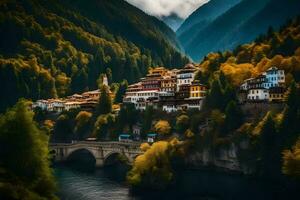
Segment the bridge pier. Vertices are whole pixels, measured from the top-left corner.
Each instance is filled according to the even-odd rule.
[[[104,167],[104,159],[102,158],[96,158],[96,160],[95,167],[98,168]]]

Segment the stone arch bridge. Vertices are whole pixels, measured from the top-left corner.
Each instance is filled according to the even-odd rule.
[[[95,142],[79,141],[81,142],[69,143],[52,143],[49,145],[50,153],[54,156],[54,160],[59,162],[68,160],[71,155],[77,151],[82,150],[87,150],[95,158],[96,162],[96,167],[101,167],[105,165],[105,161],[111,156],[118,154],[126,157],[129,162],[132,163],[136,157],[142,153],[140,149],[140,143],[136,142]]]

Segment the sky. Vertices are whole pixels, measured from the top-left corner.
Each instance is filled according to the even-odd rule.
[[[158,17],[169,16],[173,14],[174,14],[183,19],[187,18],[190,14],[200,6],[209,1],[210,0],[125,0],[127,1],[133,5],[139,8],[145,12],[151,15]]]

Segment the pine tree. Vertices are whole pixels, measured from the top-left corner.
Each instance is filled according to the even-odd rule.
[[[233,131],[239,127],[242,123],[242,114],[238,107],[234,101],[230,101],[230,102],[227,106],[225,110],[225,123],[226,129],[225,131],[227,134]]]
[[[218,109],[222,110],[223,100],[223,95],[221,87],[218,80],[214,80],[212,83],[212,85],[206,101],[207,104],[209,108],[214,109]]]
[[[127,87],[128,87],[128,83],[127,80],[124,80],[120,83],[119,88],[116,94],[115,101],[117,103],[122,103],[123,99],[124,94],[125,95]]]
[[[100,89],[100,93],[99,102],[97,108],[97,114],[99,115],[108,114],[112,112],[112,101],[110,96],[108,87],[104,85],[102,85]]]
[[[292,82],[292,83],[289,89],[289,95],[288,95],[286,107],[284,112],[284,116],[281,124],[280,131],[283,138],[282,140],[283,142],[283,147],[287,147],[288,148],[295,143],[299,136],[300,132],[299,133],[300,127],[300,123],[299,125],[300,117],[300,91],[298,87],[297,89],[295,82]]]
[[[279,142],[279,136],[275,126],[275,123],[270,113],[268,113],[266,117],[264,119],[265,121],[260,132],[260,151],[261,163],[260,167],[261,175],[269,179],[276,178],[281,172],[281,152]]]

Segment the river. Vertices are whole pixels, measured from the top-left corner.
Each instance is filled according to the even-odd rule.
[[[117,167],[109,167],[102,169],[92,170],[94,169],[85,170],[63,165],[55,166],[55,174],[59,188],[58,196],[63,200],[147,200],[154,199],[156,200],[163,199],[205,200],[264,200],[285,199],[294,199],[292,193],[288,193],[289,188],[276,184],[266,187],[266,183],[259,181],[253,180],[237,175],[229,175],[212,172],[195,171],[187,170],[181,176],[175,189],[158,194],[154,194],[150,192],[146,192],[139,196],[134,196],[130,194],[130,191],[124,180],[124,169],[120,169]]]

